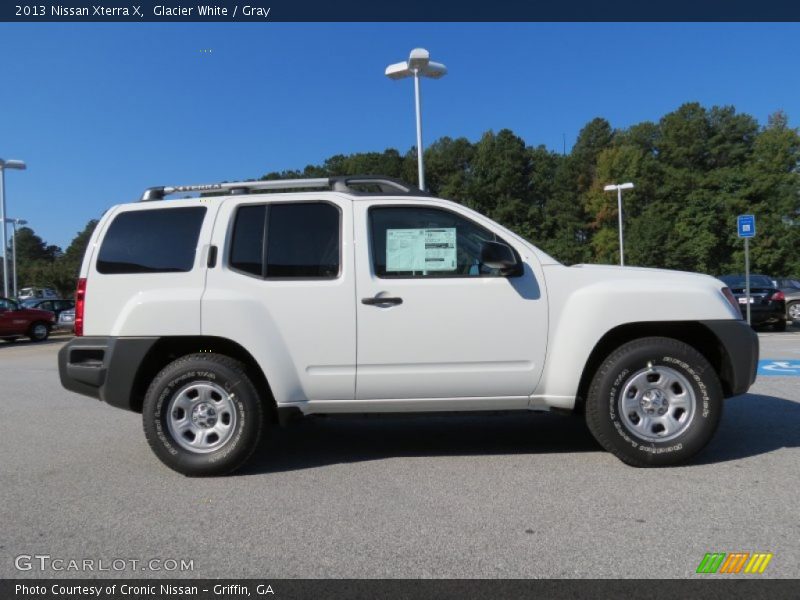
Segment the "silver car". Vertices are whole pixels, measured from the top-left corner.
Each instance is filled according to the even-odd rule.
[[[784,293],[786,301],[786,318],[795,323],[800,324],[800,280],[789,278],[778,278],[773,280],[777,288],[781,289]]]
[[[74,332],[75,312],[75,308],[62,311],[59,315],[56,325],[57,329],[63,331],[67,331]]]

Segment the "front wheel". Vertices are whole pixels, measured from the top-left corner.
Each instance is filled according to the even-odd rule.
[[[789,319],[796,323],[800,324],[800,302],[792,302],[787,309],[787,314]]]
[[[186,356],[169,364],[155,378],[147,391],[143,406],[143,422],[146,438],[157,457],[171,469],[188,476],[209,476],[226,474],[238,468],[247,460],[258,445],[264,423],[261,399],[242,363],[224,355],[204,353]]]
[[[671,466],[687,461],[705,447],[715,432],[721,416],[723,395],[718,376],[706,358],[689,345],[671,338],[649,337],[626,343],[608,356],[594,375],[586,401],[586,419],[589,428],[600,445],[631,466]]]

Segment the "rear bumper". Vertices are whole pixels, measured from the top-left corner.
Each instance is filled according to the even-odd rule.
[[[157,341],[156,337],[121,338],[107,337],[76,337],[59,350],[58,358],[59,372],[62,385],[68,390],[84,395],[96,398],[116,407],[133,410],[136,405],[134,398],[134,384],[139,368],[150,350]]]
[[[759,356],[759,343],[758,336],[746,322],[741,320],[716,320],[700,322],[713,332],[719,341],[727,358],[723,360],[721,376],[727,384],[726,396],[733,396],[745,393],[755,381]]]
[[[776,303],[765,306],[751,305],[751,322],[753,325],[772,324],[786,319],[786,312],[785,303]],[[746,319],[747,311],[746,305],[740,305],[740,309],[742,314],[743,319]]]

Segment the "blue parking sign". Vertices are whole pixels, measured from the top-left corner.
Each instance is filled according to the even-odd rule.
[[[755,215],[739,215],[737,218],[737,225],[738,237],[743,238],[748,238],[755,237],[756,234]]]

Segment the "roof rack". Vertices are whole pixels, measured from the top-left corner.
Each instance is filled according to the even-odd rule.
[[[385,194],[396,195],[429,196],[427,192],[393,178],[389,177],[369,175],[359,175],[357,176],[340,176],[321,178],[266,180],[171,186],[150,187],[145,190],[140,201],[149,201],[162,200],[168,195],[197,192],[235,195],[263,191],[286,190],[321,189],[343,192],[351,194]]]

